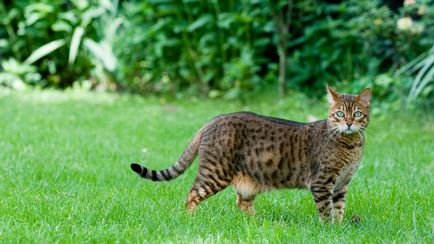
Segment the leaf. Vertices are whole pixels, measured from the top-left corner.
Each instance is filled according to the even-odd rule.
[[[416,76],[409,93],[409,98],[411,99],[417,97],[419,94],[433,77],[432,77],[434,70],[434,53],[430,56],[429,56],[425,59],[423,61],[424,66],[421,68]]]
[[[422,71],[422,70],[419,72],[415,80],[414,84],[418,84],[417,88],[414,91],[411,95],[411,98],[415,98],[419,96],[420,92],[421,94],[427,86],[429,82],[433,81],[434,75],[434,66],[430,66],[432,67],[424,73]],[[420,73],[422,73],[422,75],[419,76]]]
[[[63,20],[57,20],[52,26],[53,31],[58,32],[59,32],[63,31],[68,33],[72,32],[72,28],[70,24],[67,21]]]
[[[107,42],[111,43],[115,36],[117,31],[121,25],[124,21],[121,17],[106,22],[108,26],[105,32],[105,36],[104,38]]]
[[[117,65],[117,59],[113,53],[113,51],[111,47],[105,42],[98,43],[91,39],[87,38],[84,40],[84,44],[89,51],[99,60],[100,60],[105,68],[110,71],[114,71]]]
[[[76,1],[72,1],[72,2],[75,6],[76,7],[80,10],[84,10],[85,9],[89,6],[89,2],[85,0],[74,0]]]
[[[34,3],[27,5],[24,10],[25,22],[27,26],[31,26],[32,25],[38,21],[44,18],[50,13],[54,12],[55,8],[49,4],[45,3]]]
[[[75,61],[82,36],[83,36],[84,30],[83,28],[79,26],[75,29],[72,37],[70,46],[69,53],[68,63],[72,65]]]
[[[82,21],[81,25],[82,27],[86,27],[92,20],[99,17],[105,13],[106,11],[106,9],[104,7],[100,6],[96,8],[90,8],[83,13],[82,13],[81,17]]]
[[[34,51],[32,53],[24,62],[27,64],[31,64],[45,56],[51,53],[61,47],[65,44],[65,41],[62,39],[58,39],[60,40],[55,40],[48,43],[40,47]]]
[[[409,72],[410,74],[420,69],[423,65],[425,60],[431,51],[432,52],[434,49],[434,47],[428,51],[423,53],[405,65],[401,68],[396,71],[396,76],[398,76],[405,72]]]
[[[232,13],[223,13],[218,15],[218,20],[217,24],[219,28],[228,29],[230,28],[232,24],[236,22],[236,15]]]
[[[31,73],[35,72],[36,68],[34,66],[27,64],[21,64],[20,62],[13,58],[10,58],[10,59],[2,61],[1,64],[3,71],[14,74],[19,76],[24,74],[27,73]]]
[[[206,14],[199,18],[188,26],[187,30],[190,32],[192,32],[211,22],[212,22],[212,16],[210,14]]]

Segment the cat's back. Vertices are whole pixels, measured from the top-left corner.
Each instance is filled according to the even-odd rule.
[[[248,146],[254,145],[258,143],[262,145],[267,144],[277,144],[283,142],[285,143],[290,137],[294,137],[297,142],[307,141],[313,123],[304,123],[272,117],[265,116],[250,112],[234,112],[236,113],[223,114],[216,117],[208,123],[208,128],[205,133],[213,138],[228,138],[231,143],[232,140],[243,142]]]
[[[306,126],[309,124],[295,121],[288,120],[280,118],[266,116],[257,114],[252,112],[248,112],[242,111],[243,112],[238,112],[219,115],[212,120],[213,123],[219,125],[223,124],[226,125],[244,126],[249,125],[255,125],[264,127],[266,129],[270,129],[273,127],[283,127],[281,128],[290,127],[299,127]]]

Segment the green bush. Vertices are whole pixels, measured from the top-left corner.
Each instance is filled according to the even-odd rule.
[[[334,3],[313,0],[297,1],[268,1],[264,0],[246,1],[168,1],[164,0],[136,1],[99,0],[95,1],[74,0],[40,1],[19,0],[7,3],[0,3],[1,24],[0,29],[0,55],[7,58],[2,63],[0,84],[11,86],[16,83],[42,86],[67,87],[76,82],[89,82],[95,87],[109,88],[115,85],[119,88],[141,93],[152,92],[176,94],[180,92],[212,96],[239,97],[247,91],[259,91],[265,89],[276,89],[281,71],[278,66],[283,64],[286,72],[282,89],[296,89],[313,94],[322,95],[325,82],[355,90],[367,85],[374,86],[377,97],[387,100],[398,100],[398,94],[408,94],[417,71],[396,72],[434,45],[434,9],[428,0],[405,6],[394,12],[380,2],[364,0],[360,1],[353,0]],[[426,89],[418,98],[431,99],[433,95],[432,82],[424,82]],[[11,71],[12,63],[17,67],[23,67],[21,71]]]
[[[322,87],[325,82],[338,82],[345,86],[353,86],[354,82],[367,78],[374,80],[376,76],[393,71],[410,61],[424,51],[432,44],[434,39],[433,26],[426,25],[429,21],[414,23],[411,29],[400,29],[397,25],[398,20],[406,15],[404,7],[402,14],[395,14],[386,6],[382,6],[374,1],[345,1],[338,5],[332,5],[320,4],[315,1],[301,1],[298,6],[299,17],[294,19],[306,20],[298,23],[302,30],[293,41],[295,45],[292,49],[289,64],[289,73],[294,75],[288,81],[289,85],[295,88],[302,86],[317,90]],[[429,13],[430,17],[434,17],[433,13]]]
[[[186,88],[211,94],[218,94],[219,90],[235,94],[239,91],[251,90],[266,85],[259,79],[267,73],[266,66],[274,61],[263,54],[267,48],[273,48],[272,41],[272,24],[260,1],[252,4],[246,1],[242,3],[212,1],[208,4],[201,1],[176,2],[158,1],[134,2],[123,2],[123,7],[127,23],[121,31],[116,44],[118,57],[124,57],[117,77],[120,84],[141,91],[178,91]]]
[[[97,4],[86,1],[42,1],[36,2],[25,0],[19,0],[6,5],[0,2],[0,12],[2,16],[2,28],[0,28],[0,37],[3,44],[0,49],[0,55],[12,57],[11,61],[21,65],[36,67],[36,71],[42,77],[37,81],[22,79],[24,83],[41,86],[67,87],[80,80],[97,78],[97,83],[105,83],[104,76],[98,72],[101,66],[108,71],[114,71],[116,64],[116,60],[111,49],[110,42],[114,34],[112,29],[117,27],[114,15],[117,6],[109,1],[101,1]],[[9,72],[3,61],[2,66],[4,78]]]

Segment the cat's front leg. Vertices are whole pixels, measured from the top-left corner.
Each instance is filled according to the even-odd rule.
[[[338,179],[336,183],[335,188],[333,192],[333,209],[332,216],[335,221],[339,223],[341,223],[344,217],[346,205],[346,195],[348,190],[348,186],[354,174],[356,168],[350,168],[350,170],[344,171],[344,172]]]
[[[324,221],[328,221],[332,219],[333,201],[333,191],[335,184],[336,180],[336,176],[332,175],[325,176],[325,175],[321,177],[311,185],[311,189],[319,214],[320,219]]]
[[[343,219],[345,213],[346,199],[346,194],[348,189],[348,185],[344,185],[338,189],[335,189],[332,200],[333,200],[333,209],[332,216],[335,221],[339,223],[341,223]]]

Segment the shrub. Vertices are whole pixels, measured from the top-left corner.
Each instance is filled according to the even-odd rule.
[[[324,82],[355,89],[367,85],[374,85],[381,89],[376,95],[385,99],[396,99],[396,94],[407,93],[411,86],[411,73],[397,71],[434,45],[434,11],[427,0],[404,6],[395,11],[377,1],[317,1],[313,0],[297,1],[268,1],[264,0],[246,1],[166,1],[162,0],[142,1],[89,1],[74,0],[40,1],[18,0],[0,3],[1,23],[0,30],[0,54],[8,60],[3,62],[1,84],[8,85],[3,77],[12,75],[23,83],[41,86],[67,87],[78,81],[91,81],[94,87],[110,87],[114,84],[121,88],[140,93],[153,92],[174,94],[182,92],[212,96],[238,97],[247,91],[257,91],[277,86],[278,77],[282,77],[282,66],[285,73],[281,89],[298,89],[314,95],[323,94]],[[13,63],[18,67],[23,67],[23,72],[10,71]],[[417,96],[423,98],[432,97],[432,92],[424,90],[429,95]],[[384,77],[393,77],[390,81]]]
[[[0,9],[3,25],[0,29],[0,36],[5,44],[0,49],[1,56],[11,56],[16,60],[13,62],[34,66],[42,77],[38,82],[23,80],[24,82],[34,85],[44,86],[66,87],[78,80],[94,78],[98,78],[98,83],[104,83],[103,75],[98,75],[98,68],[102,66],[109,71],[113,71],[116,65],[116,60],[112,52],[110,43],[114,30],[109,29],[117,26],[113,16],[117,7],[108,1],[102,1],[98,4],[92,4],[85,1],[40,1],[36,3],[26,0],[19,0],[8,4],[0,3]],[[3,73],[9,72],[3,65]]]

